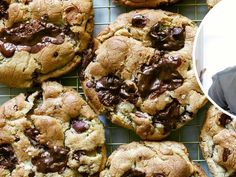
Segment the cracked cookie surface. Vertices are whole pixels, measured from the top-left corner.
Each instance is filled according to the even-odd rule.
[[[42,84],[42,90],[28,95],[21,94],[10,100],[0,107],[0,176],[3,177],[34,177],[50,177],[54,176],[61,177],[97,176],[104,167],[106,159],[104,129],[102,124],[99,120],[97,115],[75,90],[63,86],[55,82],[47,82]]]
[[[100,173],[100,177],[132,177],[136,176],[141,177],[206,177],[205,173],[201,170],[199,166],[195,164],[189,159],[187,149],[183,144],[175,142],[133,142],[129,144],[122,145],[116,150],[111,154],[107,161],[105,169]]]
[[[201,132],[201,147],[203,155],[206,160],[212,174],[216,177],[236,177],[236,119],[232,118],[225,114],[224,114],[215,107],[211,106],[208,111],[206,115],[206,120],[204,124],[203,128]]]
[[[80,63],[82,54],[89,44],[93,30],[93,15],[92,0],[5,0],[1,0],[0,5],[0,82],[11,87],[30,87],[35,84],[40,83],[50,78],[55,78],[72,70]]]
[[[168,5],[173,4],[179,1],[180,0],[113,0],[113,2],[126,6],[135,7],[153,7],[153,8],[157,7],[161,5]]]
[[[97,37],[94,44],[94,53],[91,49],[86,52],[82,66],[81,78],[84,91],[90,103],[94,109],[101,113],[106,112],[109,119],[114,123],[133,130],[143,139],[159,140],[164,138],[173,130],[182,126],[192,119],[197,112],[206,102],[206,98],[201,91],[196,80],[192,66],[192,62],[191,58],[193,42],[197,27],[192,21],[180,15],[160,10],[137,10],[119,16],[116,21],[102,31]]]

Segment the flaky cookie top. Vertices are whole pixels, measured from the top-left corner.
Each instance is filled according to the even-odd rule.
[[[92,107],[99,112],[109,112],[108,117],[114,123],[133,130],[144,139],[161,139],[169,134],[171,130],[175,129],[180,127],[193,118],[193,116],[206,102],[206,98],[202,92],[196,80],[192,66],[192,52],[193,42],[197,27],[192,21],[187,18],[177,14],[160,10],[136,10],[121,15],[110,25],[99,33],[94,44],[94,49],[88,50],[84,57],[81,78],[84,91]]]
[[[104,129],[97,116],[94,112],[75,90],[63,86],[55,82],[45,82],[42,87],[42,92],[38,91],[29,95],[21,94],[10,100],[0,107],[0,152],[1,156],[0,161],[0,176],[9,176],[16,177],[20,176],[25,177],[32,176],[67,176],[69,177],[87,174],[89,176],[99,173],[102,169],[106,158],[105,147]]]

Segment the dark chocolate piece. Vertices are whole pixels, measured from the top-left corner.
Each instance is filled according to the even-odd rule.
[[[3,168],[7,169],[11,171],[15,169],[17,163],[17,159],[15,155],[13,147],[9,144],[1,144],[0,147],[0,166]]]
[[[92,42],[91,44],[90,42],[89,47],[86,51],[82,52],[81,56],[82,58],[82,64],[81,64],[79,76],[81,81],[84,81],[85,78],[84,77],[85,73],[84,75],[84,72],[87,67],[95,58],[95,53],[93,52],[93,48],[92,50],[94,44]]]
[[[184,47],[185,41],[185,28],[179,27],[169,27],[159,23],[157,24],[155,24],[151,29],[149,34],[152,41],[152,46],[160,50],[173,50],[175,51],[180,49]]]
[[[177,100],[174,100],[174,101],[166,106],[165,109],[156,114],[153,118],[153,123],[156,124],[160,124],[164,125],[164,129],[165,133],[166,133],[172,130],[172,129],[176,129],[177,123],[181,121],[182,114],[181,116],[180,111],[180,105]]]
[[[106,106],[112,106],[119,103],[120,99],[119,95],[115,95],[111,92],[109,90],[105,90],[103,91],[99,91],[98,94],[99,100],[102,101],[100,102]]]
[[[136,15],[132,18],[132,26],[139,27],[137,28],[142,28],[146,26],[147,22],[147,18],[144,16],[140,14]]]
[[[40,145],[37,139],[37,137],[40,133],[38,129],[34,128],[28,128],[30,129],[26,129],[24,132],[24,133],[29,139],[30,143],[34,146],[35,146],[35,147]]]
[[[96,91],[106,90],[110,90],[112,92],[117,93],[115,92],[119,93],[120,88],[122,84],[122,83],[119,78],[115,76],[109,75],[110,76],[106,76],[102,78],[98,81],[97,81],[95,89],[96,89]]]
[[[78,133],[82,133],[86,131],[89,127],[88,127],[87,123],[81,120],[72,120],[71,127]]]
[[[220,124],[225,127],[226,127],[226,125],[230,123],[230,121],[231,123],[233,119],[229,116],[226,114],[222,114],[219,119]]]
[[[224,148],[223,153],[223,162],[226,162],[228,159],[228,157],[231,153],[229,149],[228,148]]]
[[[81,156],[86,155],[85,151],[77,150],[79,151],[75,151],[73,155],[73,159],[77,160],[78,161],[79,161]]]
[[[110,75],[102,78],[96,82],[95,89],[98,93],[98,96],[101,102],[106,106],[111,106],[115,104],[119,103],[120,98],[119,95],[120,90],[122,83],[122,82],[119,78],[115,76]]]
[[[144,177],[147,175],[144,173],[134,169],[130,169],[130,170],[126,172],[121,176],[124,177]]]
[[[8,58],[13,56],[15,51],[26,51],[32,53],[37,53],[50,43],[57,45],[61,44],[64,42],[65,36],[65,29],[61,27],[59,27],[51,23],[46,23],[38,20],[34,20],[29,22],[16,24],[11,28],[3,28],[0,32],[0,51],[4,56]]]
[[[1,0],[0,3],[0,19],[4,18],[2,19],[7,19],[8,17],[7,8],[8,10],[9,4],[5,1],[7,0]]]
[[[33,171],[29,173],[28,176],[29,177],[35,177],[35,171],[34,173]]]
[[[32,159],[32,164],[36,166],[38,172],[45,173],[56,172],[61,173],[65,170],[67,166],[69,148],[59,147],[54,146],[53,148],[48,149],[48,150],[41,153],[37,156],[33,158]]]
[[[171,57],[162,57],[157,61],[156,61],[150,65],[144,65],[142,68],[140,76],[137,84],[140,95],[144,98],[152,93],[151,97],[155,97],[158,96],[167,90],[173,90],[179,87],[183,84],[183,78],[176,69],[181,65],[181,60],[178,58],[170,56]]]
[[[2,54],[4,56],[8,58],[13,56],[16,50],[17,49],[15,45],[11,43],[4,43],[0,41],[0,51]]]
[[[106,106],[111,106],[119,103],[122,99],[130,102],[134,104],[137,102],[139,96],[144,98],[149,95],[153,98],[158,96],[167,90],[173,90],[179,87],[183,84],[183,78],[176,69],[182,64],[180,58],[175,57],[171,56],[167,57],[162,56],[157,58],[155,55],[154,60],[150,65],[144,65],[141,70],[141,74],[139,76],[135,81],[137,85],[138,89],[136,89],[135,84],[127,85],[124,81],[113,75],[109,75],[102,78],[96,81],[95,80],[87,82],[86,85],[89,88],[95,88],[95,91],[98,92],[98,97],[102,104]]]
[[[117,77],[113,75],[109,75],[104,77],[103,77],[97,81],[93,82],[88,82],[87,85],[89,87],[95,87],[96,92],[98,92],[98,96],[100,101],[106,106],[111,106],[117,104],[123,99],[131,102],[134,103],[137,101],[139,95],[133,85],[129,86],[127,84]]]
[[[132,85],[128,86],[127,84],[123,83],[123,85],[121,87],[120,94],[121,98],[122,98],[134,104],[137,102],[139,95],[134,85]]]

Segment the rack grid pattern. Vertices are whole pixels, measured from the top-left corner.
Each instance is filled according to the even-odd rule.
[[[199,136],[205,113],[207,109],[206,105],[199,113],[194,120],[182,128],[172,133],[166,140],[171,140],[181,142],[185,144],[189,151],[190,157],[196,162],[200,164],[210,177],[211,176],[208,170],[206,163],[203,158],[199,146]],[[132,10],[132,8],[124,8],[120,6],[113,4],[111,0],[94,0],[95,20],[95,25],[94,36],[102,29],[116,19],[119,14]],[[101,115],[101,119],[104,124],[106,131],[106,139],[107,151],[108,155],[112,153],[119,145],[130,142],[140,140],[138,136],[131,131],[122,128],[115,125],[111,123],[102,116]],[[208,11],[207,4],[206,6],[205,0],[183,0],[172,7],[165,7],[165,10],[167,10],[185,15],[191,19],[199,25],[201,21],[204,17]],[[66,86],[71,87],[75,89],[83,95],[82,89],[79,82],[78,70],[76,70],[58,79],[59,82]],[[0,104],[1,104],[13,97],[23,92],[32,91],[32,89],[11,89],[3,85],[0,85]]]

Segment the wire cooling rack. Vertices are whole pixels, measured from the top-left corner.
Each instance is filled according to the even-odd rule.
[[[199,136],[202,124],[207,107],[207,105],[199,112],[195,119],[188,124],[182,128],[172,133],[166,140],[171,140],[181,142],[185,144],[188,149],[191,159],[201,165],[208,175],[210,177],[211,177],[207,167],[206,163],[203,158],[199,146]],[[116,5],[111,2],[111,0],[94,0],[95,20],[95,27],[94,36],[102,29],[116,19],[119,14],[132,10],[131,8],[124,8]],[[101,119],[104,124],[106,131],[106,139],[107,151],[108,155],[112,153],[119,145],[133,141],[137,141],[141,139],[133,132],[117,126],[113,124],[101,116]],[[208,11],[208,9],[205,3],[205,0],[183,0],[172,7],[165,7],[165,10],[167,10],[185,15],[191,19],[199,25],[201,21],[204,17]],[[73,88],[83,95],[81,87],[80,88],[78,69],[69,74],[58,79],[58,81],[64,85],[64,86],[68,86]],[[20,93],[28,91],[32,91],[32,89],[11,89],[3,85],[0,85],[0,104],[1,104]]]

